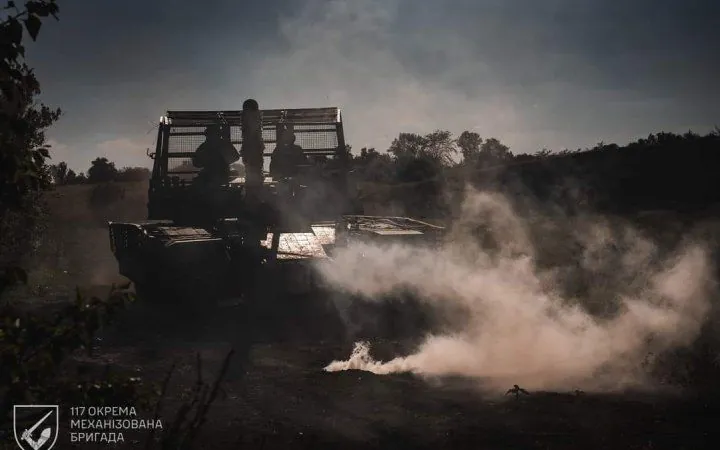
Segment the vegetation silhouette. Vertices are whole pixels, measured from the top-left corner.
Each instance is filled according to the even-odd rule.
[[[513,387],[508,390],[505,395],[513,395],[516,400],[518,400],[520,395],[529,395],[529,392],[523,388],[519,387],[516,383]]]
[[[0,309],[0,408],[5,412],[0,418],[3,429],[11,429],[13,419],[10,413],[13,404],[106,405],[130,405],[142,409],[155,402],[157,412],[164,392],[157,392],[140,378],[114,374],[107,371],[96,373],[81,364],[68,364],[72,356],[81,351],[91,354],[97,333],[103,330],[135,297],[127,286],[113,287],[106,299],[86,297],[77,289],[75,300],[57,310],[4,301]],[[36,41],[44,19],[50,16],[57,18],[59,8],[55,0],[26,1],[22,9],[9,0],[4,8],[8,15],[0,24],[0,161],[0,300],[16,284],[28,284],[28,275],[18,262],[28,250],[27,242],[32,240],[46,218],[42,205],[42,193],[52,187],[53,181],[68,184],[78,180],[64,162],[52,167],[46,162],[50,157],[50,146],[46,143],[45,132],[60,116],[60,111],[36,102],[41,87],[32,70],[25,61],[24,30]],[[157,439],[151,433],[147,438],[145,448],[190,448],[217,394],[219,383],[225,373],[225,366],[215,382],[209,384],[198,378],[198,394],[181,408],[170,430]],[[93,182],[105,182],[117,180],[119,173],[107,158],[96,158],[88,171],[88,179]],[[138,171],[125,170],[126,177],[138,177]]]

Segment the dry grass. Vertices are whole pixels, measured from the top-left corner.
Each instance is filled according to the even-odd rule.
[[[105,295],[112,284],[126,281],[118,274],[117,264],[110,250],[107,220],[142,220],[146,218],[147,182],[124,182],[125,198],[121,201],[111,202],[101,207],[91,208],[90,203],[93,185],[60,186],[44,195],[48,211],[47,228],[40,241],[36,251],[27,256],[25,263],[29,276],[29,285],[8,293],[8,301],[25,301],[31,298],[33,303],[62,302],[74,295],[76,285],[89,294]]]

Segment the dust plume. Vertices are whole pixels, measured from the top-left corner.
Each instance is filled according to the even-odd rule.
[[[368,343],[358,343],[349,360],[331,362],[326,371],[357,369],[383,374],[409,372],[431,377],[450,375],[478,378],[485,386],[505,387],[517,384],[530,389],[565,389],[580,385],[585,390],[610,390],[646,384],[643,367],[647,356],[691,344],[698,335],[704,319],[710,308],[709,297],[712,287],[709,260],[701,245],[690,241],[669,253],[627,225],[598,217],[554,218],[535,213],[520,216],[506,199],[496,195],[468,191],[460,215],[449,231],[447,241],[440,249],[426,249],[397,245],[387,247],[359,244],[340,251],[333,263],[320,269],[329,283],[366,301],[379,301],[401,291],[410,291],[440,315],[453,308],[461,308],[463,321],[453,320],[453,328],[428,335],[414,353],[384,362],[373,361]]]

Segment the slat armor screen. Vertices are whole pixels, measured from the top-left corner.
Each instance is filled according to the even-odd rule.
[[[308,156],[323,155],[330,159],[339,146],[344,146],[340,110],[336,108],[315,108],[309,109],[263,110],[263,139],[265,143],[265,171],[269,169],[269,156],[276,147],[276,128],[282,119],[292,125],[296,138],[296,144],[301,146]],[[218,123],[219,118],[230,126],[231,141],[240,152],[242,142],[241,111],[223,111],[219,112],[203,111],[169,111],[166,117],[170,126],[167,149],[168,161],[168,172],[186,178],[192,178],[192,173],[199,170],[192,165],[192,155],[205,140],[204,131],[207,126]]]

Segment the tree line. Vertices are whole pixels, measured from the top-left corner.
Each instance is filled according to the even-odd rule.
[[[634,198],[636,207],[650,207],[652,203],[672,202],[691,204],[720,200],[711,192],[715,176],[714,168],[720,154],[720,128],[703,136],[691,131],[683,134],[660,132],[624,145],[599,143],[590,148],[566,149],[554,152],[544,148],[535,153],[515,153],[496,137],[483,138],[476,132],[464,131],[456,137],[448,130],[436,130],[427,134],[400,133],[383,152],[366,146],[354,153],[350,144],[336,154],[336,160],[350,167],[356,180],[367,183],[412,185],[419,204],[438,195],[450,185],[469,182],[477,187],[516,191],[542,199],[557,201],[581,193],[584,202],[590,202],[599,207],[612,203],[619,207],[633,207],[629,199]],[[124,167],[120,169],[105,157],[94,158],[87,172],[76,173],[63,162],[43,167],[55,185],[90,184],[113,182],[147,181],[151,171],[143,167]],[[244,171],[240,163],[232,166],[241,176]]]
[[[353,154],[349,144],[338,156],[349,164],[365,181],[392,182],[410,182],[426,180],[439,175],[456,176],[460,174],[476,181],[495,178],[499,173],[517,171],[520,166],[552,168],[559,173],[569,175],[590,160],[601,165],[610,165],[619,170],[619,164],[635,157],[645,158],[644,166],[650,168],[660,161],[659,156],[671,152],[674,162],[679,163],[683,160],[691,160],[695,165],[694,169],[701,169],[697,157],[714,157],[714,150],[720,151],[720,127],[704,136],[690,131],[683,134],[660,132],[624,145],[599,143],[592,147],[554,151],[544,148],[535,153],[514,153],[498,139],[493,137],[484,139],[476,132],[464,131],[456,138],[448,130],[438,130],[425,135],[414,133],[400,133],[385,152],[380,152],[373,148],[362,147],[358,154]],[[633,175],[642,176],[645,171],[640,167],[633,167]]]
[[[427,180],[456,171],[461,167],[472,170],[490,167],[509,162],[516,157],[507,145],[501,143],[499,139],[493,137],[484,139],[476,132],[464,131],[456,138],[448,130],[436,130],[428,134],[400,133],[391,143],[387,150],[381,153],[374,148],[362,147],[357,155],[353,155],[349,145],[339,157],[348,163],[363,181],[408,183]],[[531,155],[518,155],[522,158]]]
[[[58,185],[89,184],[94,184],[112,182],[121,182],[144,181],[148,180],[150,176],[150,170],[143,167],[125,167],[118,169],[114,162],[110,161],[105,157],[98,157],[92,161],[87,173],[81,172],[77,173],[68,167],[66,162],[62,161],[57,164],[48,166],[48,171],[53,184]]]
[[[437,130],[428,134],[400,133],[384,153],[372,148],[363,148],[355,155],[348,146],[337,156],[348,164],[360,182],[409,187],[382,192],[388,201],[396,200],[406,205],[408,212],[425,213],[416,205],[425,205],[426,209],[443,208],[443,200],[449,190],[460,190],[468,183],[480,189],[500,191],[511,197],[537,200],[571,208],[582,206],[604,211],[625,212],[653,209],[698,210],[720,202],[720,179],[717,175],[720,164],[720,128],[703,135],[689,131],[683,134],[661,132],[621,145],[601,142],[590,148],[566,149],[555,152],[545,149],[532,154],[514,153],[497,138],[483,138],[476,132],[464,131],[456,138],[447,130]]]

